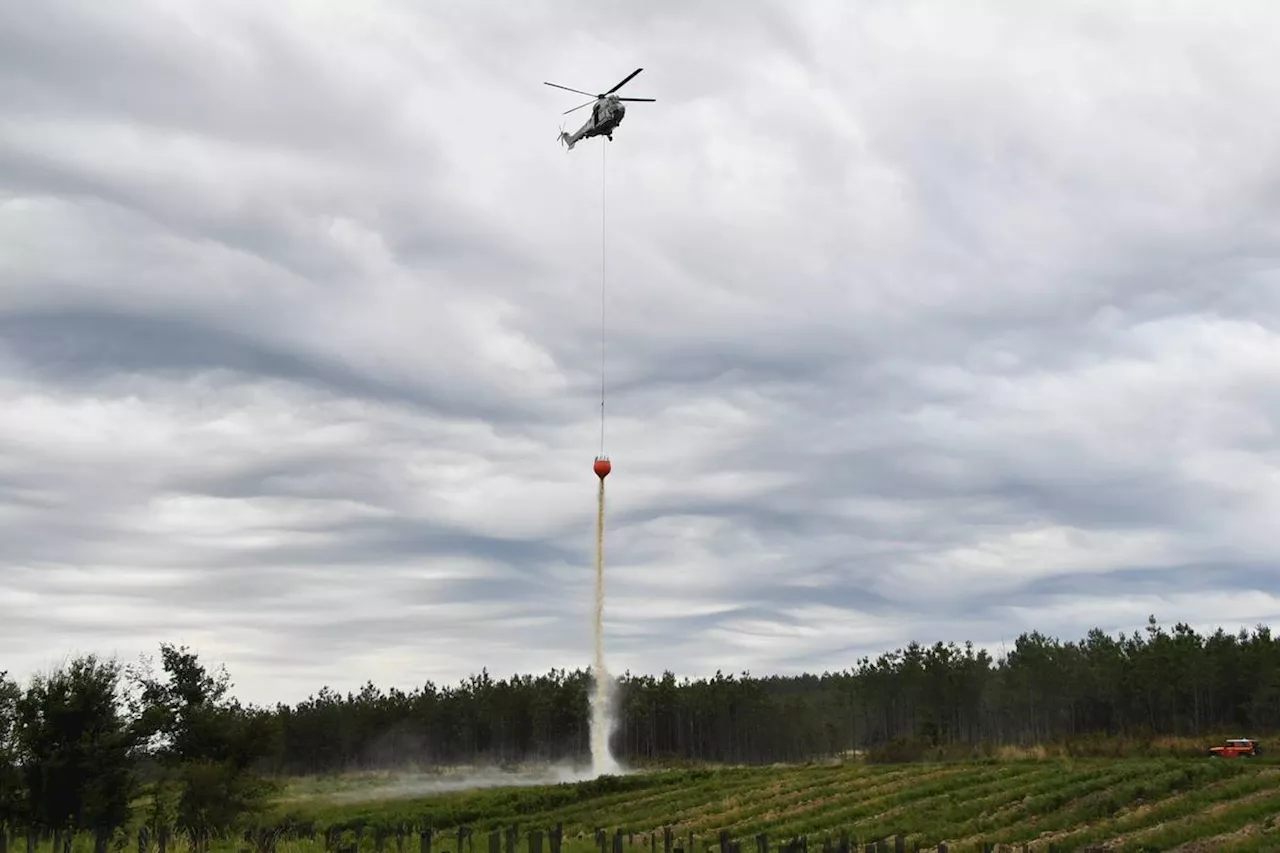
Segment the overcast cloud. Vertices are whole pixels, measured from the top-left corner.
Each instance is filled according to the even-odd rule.
[[[1139,628],[1149,614],[1206,629],[1280,621],[1280,450],[1280,121],[1279,12],[1263,1],[1212,12],[1202,3],[867,2],[744,3],[250,2],[49,2],[0,4],[0,665],[22,678],[82,650],[133,658],[175,641],[227,665],[244,700],[296,702],[319,688],[452,682],[486,666],[497,675],[589,666],[599,401],[602,175],[606,181],[607,249],[608,655],[612,669],[687,674],[838,669],[910,641],[970,640],[996,649],[1034,627],[1062,637]],[[658,101],[632,105],[612,144],[593,138],[566,152],[554,136],[580,98],[541,81],[598,92],[643,65],[622,93]]]

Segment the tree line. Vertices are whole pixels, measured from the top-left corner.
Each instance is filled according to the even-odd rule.
[[[1204,637],[1181,622],[1168,631],[1151,616],[1145,630],[1112,636],[1096,628],[1077,641],[1062,641],[1037,632],[1023,633],[998,660],[969,643],[912,644],[834,673],[755,677],[747,673],[678,680],[670,670],[660,676],[623,674],[616,685],[618,725],[611,742],[624,762],[683,760],[749,763],[808,760],[857,750],[872,751],[903,742],[919,747],[964,747],[1062,742],[1097,736],[1134,739],[1280,730],[1280,642],[1265,625],[1231,634],[1220,628]],[[573,760],[589,755],[589,669],[495,679],[485,670],[455,685],[427,684],[410,692],[381,690],[371,683],[344,696],[328,687],[294,706],[277,705],[273,712],[278,738],[267,764],[277,774],[313,773],[404,764],[490,763]]]
[[[215,835],[265,807],[273,776],[404,766],[575,761],[589,756],[590,670],[493,678],[486,669],[454,685],[426,684],[409,692],[366,685],[344,695],[328,687],[294,705],[243,706],[231,696],[226,670],[209,671],[189,649],[163,645],[159,676],[148,660],[128,668],[87,655],[23,687],[0,672],[0,823],[50,834],[84,830],[104,839],[124,823],[141,784],[153,792],[143,819],[155,834],[178,830],[197,838]],[[1183,623],[1167,631],[1152,616],[1144,631],[1114,637],[1095,629],[1076,642],[1025,632],[998,659],[968,643],[912,644],[834,673],[755,677],[746,672],[700,679],[625,674],[617,680],[615,752],[624,762],[701,761],[755,763],[809,760],[861,750],[883,757],[909,757],[927,752],[1106,737],[1131,739],[1280,731],[1280,641],[1266,628],[1200,635]]]

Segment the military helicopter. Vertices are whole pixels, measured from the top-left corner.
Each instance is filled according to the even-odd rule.
[[[566,111],[564,115],[593,104],[591,117],[579,130],[570,135],[562,129],[558,137],[562,145],[566,144],[571,151],[578,140],[602,135],[612,142],[613,132],[621,122],[625,115],[626,109],[621,102],[655,102],[654,98],[633,98],[619,97],[614,93],[644,69],[638,68],[605,93],[594,95],[590,93],[557,84],[544,81],[543,84],[590,96],[592,100]]]

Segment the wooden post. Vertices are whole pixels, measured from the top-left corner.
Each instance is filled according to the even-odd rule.
[[[502,835],[501,831],[497,829],[492,829],[489,834],[489,853],[503,853],[502,848]]]
[[[543,853],[543,834],[541,829],[530,829],[528,836],[528,841],[529,853]]]
[[[906,837],[900,833],[895,836],[895,853],[906,853]]]
[[[550,843],[551,853],[561,853],[561,846],[563,835],[563,827],[562,823],[558,823],[550,835]]]
[[[673,847],[673,829],[669,826],[663,826],[663,849],[664,853],[672,853]]]
[[[433,828],[429,826],[419,830],[419,853],[432,853],[433,832]]]
[[[622,828],[616,828],[613,839],[612,849],[613,853],[624,853],[624,836]]]

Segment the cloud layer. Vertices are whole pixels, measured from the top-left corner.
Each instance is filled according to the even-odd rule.
[[[1269,533],[1280,512],[1280,271],[1280,133],[1266,117],[1280,92],[1280,62],[1261,33],[1280,22],[1262,3],[1228,17],[1183,4],[1040,8],[1033,16],[993,2],[957,11],[936,3],[745,4],[737,15],[609,2],[555,7],[384,2],[339,6],[60,1],[0,12],[0,662],[22,676],[84,650],[131,657],[182,641],[230,669],[243,699],[296,701],[323,685],[448,683],[486,666],[497,674],[589,665],[603,237],[609,482],[607,650],[613,669],[688,674],[836,669],[913,639],[1005,643],[1031,627],[1073,638],[1093,626],[1133,630],[1147,617],[1229,628],[1280,619],[1279,547]],[[615,140],[559,149],[553,135],[578,97],[540,84],[602,89],[642,65],[624,94],[659,100],[631,106]]]

